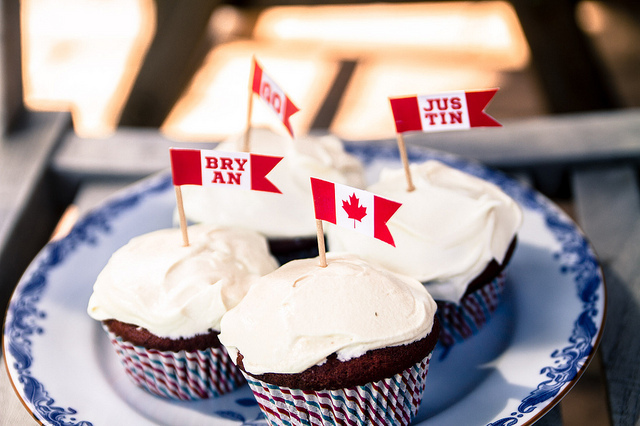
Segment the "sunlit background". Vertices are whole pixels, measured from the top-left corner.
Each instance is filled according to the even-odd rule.
[[[243,131],[246,123],[247,95],[251,56],[255,55],[301,110],[290,119],[297,134],[307,133],[339,69],[340,61],[355,60],[357,65],[329,130],[346,139],[365,139],[389,137],[393,134],[393,123],[387,97],[449,90],[500,87],[501,91],[487,109],[499,119],[545,114],[546,109],[531,71],[529,48],[513,8],[505,1],[482,2],[449,2],[401,3],[341,6],[273,7],[254,14],[228,6],[221,6],[213,12],[208,29],[212,40],[217,40],[160,129],[171,137],[180,141],[217,140]],[[71,110],[75,131],[81,136],[100,137],[113,132],[155,30],[155,13],[153,0],[22,0],[24,94],[26,105],[33,110]],[[583,2],[578,12],[585,31],[595,34],[607,30],[607,14],[598,2]],[[270,127],[279,132],[285,131],[270,111],[259,102],[254,102],[252,125]],[[501,102],[501,93],[510,101]]]

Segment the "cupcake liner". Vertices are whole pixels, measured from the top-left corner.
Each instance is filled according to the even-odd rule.
[[[431,357],[431,353],[421,361],[392,377],[354,387],[335,390],[307,391],[272,385],[245,374],[247,381],[255,396],[262,411],[272,426],[310,426],[343,425],[356,426],[365,424],[376,425],[409,425],[419,408],[425,388],[425,383]]]
[[[456,304],[448,302],[436,301],[438,306],[436,314],[440,322],[441,328],[439,340],[444,347],[449,347],[470,337],[478,332],[489,320],[491,316],[498,307],[505,283],[505,275],[503,271],[495,278],[475,291],[467,295],[461,300],[460,304]]]
[[[224,346],[204,350],[171,352],[145,348],[127,342],[104,327],[108,334],[128,377],[137,385],[158,396],[180,400],[198,400],[219,396],[232,391],[245,383],[244,377],[239,369],[231,360]]]

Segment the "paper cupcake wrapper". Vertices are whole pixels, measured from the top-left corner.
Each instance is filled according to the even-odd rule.
[[[307,391],[272,385],[245,374],[245,377],[269,423],[274,426],[309,426],[344,425],[354,426],[365,425],[408,425],[417,412],[423,396],[431,353],[420,362],[389,378],[359,386],[337,390]]]
[[[441,327],[439,341],[444,347],[449,347],[470,337],[478,332],[488,321],[497,308],[505,285],[505,274],[504,271],[490,282],[464,297],[458,305],[450,302],[437,301],[438,307],[436,314],[440,322]]]
[[[232,391],[245,383],[242,373],[232,361],[224,347],[212,348],[205,350],[172,352],[149,349],[131,344],[120,337],[111,332],[105,327],[111,342],[115,348],[121,363],[124,367],[128,377],[137,385],[154,394],[171,399],[184,400],[198,400],[219,396]]]

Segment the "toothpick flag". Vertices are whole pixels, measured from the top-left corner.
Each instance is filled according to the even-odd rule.
[[[421,95],[389,99],[395,122],[398,144],[407,182],[407,188],[409,192],[415,189],[412,180],[403,136],[404,132],[413,131],[434,132],[439,131],[462,130],[474,127],[481,127],[502,126],[498,122],[483,111],[498,89],[489,89],[478,91],[457,91],[427,95]]]
[[[189,246],[189,242],[181,189],[181,185],[219,186],[223,186],[278,193],[282,192],[265,177],[283,158],[261,155],[244,152],[228,152],[209,150],[170,148],[170,155],[172,174],[172,179],[175,189],[180,225],[184,246]]]
[[[228,152],[209,150],[170,148],[173,185],[178,186],[183,185],[224,186],[268,192],[281,193],[281,191],[265,177],[283,158],[243,152]]]
[[[353,229],[359,232],[373,237],[389,244],[395,246],[393,238],[387,226],[387,222],[402,204],[381,197],[366,191],[340,184],[311,177],[311,182],[316,219],[327,221],[342,227]]]
[[[283,123],[293,138],[293,130],[289,121],[290,116],[299,110],[281,88],[265,73],[263,69],[253,57],[253,68],[252,73],[253,77],[251,89],[253,93],[258,94],[263,101],[266,102]]]
[[[445,93],[413,96],[398,98],[390,98],[391,107],[395,122],[397,134],[409,131],[418,131],[429,132],[468,129],[472,127],[501,127],[500,123],[484,112],[486,106],[496,93],[498,88],[478,91],[456,91]]]

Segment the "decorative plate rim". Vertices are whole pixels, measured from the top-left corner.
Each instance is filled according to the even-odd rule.
[[[601,340],[606,318],[606,284],[598,260],[585,235],[569,216],[547,198],[531,188],[479,163],[450,154],[421,147],[408,147],[410,162],[433,158],[497,184],[525,208],[541,211],[549,228],[558,240],[568,233],[579,241],[562,244],[563,251],[557,255],[563,268],[574,274],[574,281],[584,307],[574,324],[574,329],[566,346],[556,349],[550,356],[557,359],[566,359],[565,365],[544,367],[540,374],[549,377],[519,403],[518,409],[507,416],[491,422],[486,426],[508,426],[531,425],[555,406],[577,382],[591,361]],[[172,186],[169,174],[162,172],[132,185],[109,198],[78,221],[67,236],[46,245],[29,266],[13,292],[5,317],[2,345],[6,369],[15,392],[27,410],[40,422],[47,424],[89,426],[90,422],[82,420],[75,423],[65,422],[64,417],[77,415],[75,409],[54,406],[55,401],[40,382],[28,371],[34,360],[30,358],[31,338],[43,331],[38,323],[47,316],[37,308],[41,294],[47,284],[47,272],[84,244],[94,245],[98,243],[101,234],[110,232],[110,223],[118,214],[136,206],[148,196],[165,191]],[[399,159],[396,146],[385,142],[363,143],[345,143],[345,149],[357,156],[368,159],[378,157]],[[593,321],[601,314],[599,325]],[[600,299],[597,294],[599,290],[603,294]],[[588,270],[578,270],[580,266]],[[22,391],[17,387],[22,383]]]

